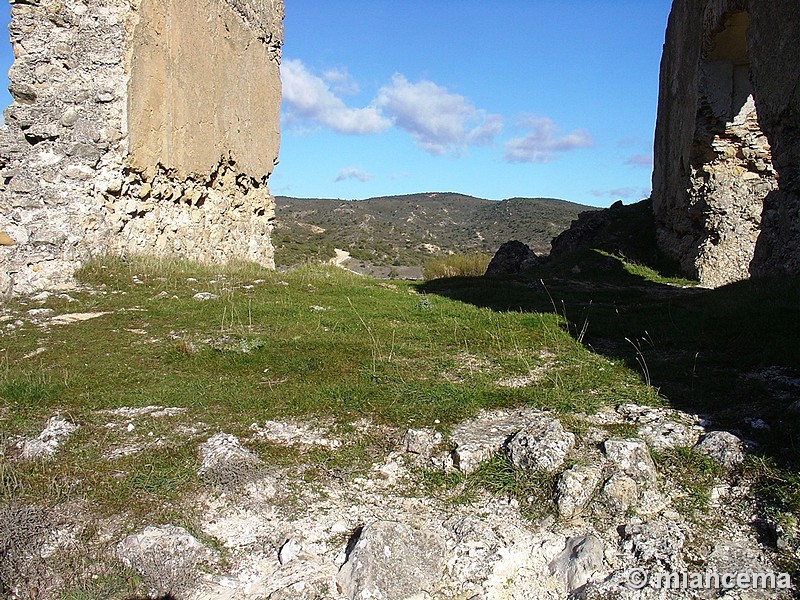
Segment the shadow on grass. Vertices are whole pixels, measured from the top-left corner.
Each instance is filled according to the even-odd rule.
[[[588,251],[571,258],[558,259],[529,274],[511,276],[439,279],[420,284],[419,290],[498,311],[557,313],[563,318],[562,326],[591,350],[614,359],[622,359],[675,408],[706,416],[714,429],[726,429],[759,442],[761,455],[781,470],[800,471],[800,418],[787,409],[800,395],[800,279],[750,280],[714,290],[670,285],[645,278],[619,260],[598,252]],[[800,510],[800,491],[797,498],[793,511]]]

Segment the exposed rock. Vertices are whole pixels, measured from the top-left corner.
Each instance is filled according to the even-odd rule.
[[[527,245],[518,241],[514,240],[502,244],[493,257],[488,266],[485,274],[490,276],[495,275],[503,275],[523,272],[532,269],[539,263],[539,259]]]
[[[507,440],[517,432],[524,428],[531,416],[543,414],[537,411],[488,411],[482,413],[474,419],[462,423],[453,428],[450,439],[456,446],[451,455],[454,467],[465,473],[470,473],[476,470],[481,462],[488,460],[503,449]]]
[[[598,465],[577,465],[563,472],[558,479],[556,486],[556,502],[560,516],[568,520],[580,514],[586,507],[594,495],[602,477],[602,467]]]
[[[697,441],[702,429],[688,422],[679,422],[677,412],[658,408],[628,404],[617,407],[617,411],[624,416],[626,422],[641,424],[637,432],[639,436],[645,440],[649,446],[656,450],[678,447],[692,447]]]
[[[438,445],[442,442],[443,438],[442,434],[432,429],[424,428],[426,429],[408,429],[405,433],[401,441],[401,446],[404,451],[415,454],[425,456],[430,456]]]
[[[64,442],[79,426],[70,422],[64,418],[55,416],[49,419],[46,426],[40,434],[34,439],[23,440],[19,446],[21,450],[21,459],[28,460],[45,459],[53,456]]]
[[[158,596],[180,596],[196,585],[199,575],[199,567],[204,563],[210,562],[214,559],[213,553],[183,528],[169,525],[156,527],[149,526],[139,533],[128,536],[117,545],[117,556],[125,565],[135,570]]]
[[[622,473],[615,473],[606,481],[602,489],[604,502],[612,513],[621,514],[625,514],[638,503],[639,497],[639,487],[636,481],[631,477]]]
[[[513,435],[506,445],[506,451],[510,460],[515,467],[525,469],[538,469],[548,471],[554,471],[563,464],[568,453],[575,446],[575,436],[570,432],[566,432],[558,420],[547,416],[536,416],[529,421],[522,430]]]
[[[419,598],[423,593],[432,594],[440,584],[444,569],[445,546],[443,540],[434,532],[416,529],[404,524],[388,521],[380,521],[364,526],[339,573],[337,580],[343,593],[350,599],[403,600],[415,597]]]
[[[296,558],[302,549],[302,545],[295,539],[288,539],[281,547],[279,553],[279,561],[281,565],[284,565]]]
[[[583,587],[602,570],[604,561],[604,543],[596,537],[589,535],[569,538],[564,549],[549,565],[550,573],[554,576],[563,580],[567,591],[571,593]]]
[[[217,433],[208,439],[199,449],[199,455],[201,462],[198,472],[199,476],[211,484],[225,488],[238,487],[256,478],[263,473],[264,466],[261,460],[254,454],[242,446],[240,441],[235,436],[222,433]]]
[[[73,272],[89,257],[105,254],[177,255],[205,262],[247,259],[272,268],[271,224],[275,206],[266,184],[277,157],[281,84],[278,66],[282,41],[283,0],[177,0],[168,6],[154,0],[133,3],[115,0],[87,4],[79,0],[43,0],[12,3],[9,31],[16,58],[9,73],[13,103],[6,109],[4,126],[0,130],[0,161],[6,183],[0,191],[0,272],[0,292],[24,293],[39,288],[71,285]]]
[[[726,468],[732,468],[744,461],[747,444],[737,436],[727,431],[710,431],[700,440],[695,447],[697,451],[708,456]]]
[[[634,523],[625,525],[623,547],[634,556],[641,564],[673,572],[682,570],[685,564],[681,554],[685,540],[685,535],[678,524],[671,521],[660,520],[651,522],[638,524]]]
[[[209,292],[199,292],[193,295],[193,299],[199,301],[203,301],[214,300],[219,299],[220,295]]]
[[[657,477],[656,468],[650,456],[647,445],[643,441],[636,439],[611,439],[604,442],[604,449],[608,460],[621,471],[639,483],[651,483],[656,481]]]
[[[797,134],[800,118],[796,93],[800,80],[797,55],[800,27],[795,0],[748,2],[741,0],[679,0],[673,3],[662,61],[653,176],[653,199],[660,248],[681,262],[684,271],[708,286],[719,286],[756,275],[800,273],[800,231],[797,214],[800,207],[800,150]]]
[[[310,445],[323,446],[331,448],[337,448],[341,446],[342,442],[314,425],[306,423],[296,423],[284,421],[273,421],[269,420],[260,425],[256,423],[250,425],[250,430],[254,432],[255,437],[283,445]]]

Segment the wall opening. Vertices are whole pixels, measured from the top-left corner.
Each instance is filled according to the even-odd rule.
[[[749,265],[759,232],[764,197],[775,187],[775,174],[772,166],[770,145],[759,123],[756,97],[751,77],[751,59],[748,48],[749,14],[745,11],[732,11],[721,16],[717,27],[708,28],[699,69],[699,98],[692,155],[692,179],[689,194],[689,210],[697,231],[701,232],[694,261],[701,281],[715,286],[749,278]]]

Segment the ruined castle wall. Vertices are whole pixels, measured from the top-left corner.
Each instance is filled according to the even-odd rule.
[[[780,237],[768,206],[777,197],[784,198],[777,204],[786,205],[784,189],[797,158],[775,149],[787,145],[796,149],[796,144],[789,143],[785,124],[796,120],[798,71],[797,4],[792,0],[777,0],[769,3],[744,0],[674,0],[662,62],[653,183],[653,199],[660,247],[679,261],[687,274],[698,277],[704,285],[717,286],[748,278],[752,274],[766,274],[786,268],[785,261],[759,261],[756,248]],[[796,244],[782,248],[797,255],[800,247]]]
[[[277,156],[280,94],[278,67],[282,37],[282,0],[159,0],[119,1],[42,0],[12,3],[10,34],[16,58],[9,75],[13,104],[5,111],[6,124],[0,130],[0,293],[70,285],[72,273],[90,256],[109,253],[174,255],[210,262],[245,259],[273,267],[270,234],[274,203],[266,184]]]

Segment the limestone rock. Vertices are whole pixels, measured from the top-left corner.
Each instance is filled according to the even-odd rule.
[[[521,242],[514,240],[502,244],[493,257],[488,266],[485,275],[503,275],[523,272],[531,269],[539,263],[539,259],[527,245]]]
[[[63,443],[79,426],[61,417],[55,416],[49,419],[44,429],[36,438],[25,440],[20,444],[21,454],[21,459],[28,460],[44,459],[52,457]]]
[[[800,120],[795,92],[800,82],[799,58],[800,28],[795,0],[744,3],[737,0],[678,0],[672,4],[662,61],[654,156],[653,201],[660,249],[679,261],[687,274],[698,277],[703,285],[715,287],[757,275],[800,272],[800,237],[797,214],[800,207],[800,151],[796,136]]]
[[[610,509],[612,513],[621,514],[625,514],[638,503],[639,497],[639,487],[636,481],[631,477],[622,473],[614,473],[605,483],[602,490],[604,503]]]
[[[42,288],[72,285],[72,273],[93,255],[175,255],[211,264],[243,259],[274,268],[271,232],[275,204],[266,184],[278,156],[280,89],[279,64],[283,33],[283,0],[177,0],[169,5],[153,0],[138,2],[43,1],[12,3],[9,32],[15,55],[9,83],[14,101],[7,109],[5,123],[0,133],[0,158],[7,184],[0,192],[0,211],[0,227],[16,244],[1,240],[0,286],[2,293],[26,293]]]
[[[446,547],[443,540],[434,532],[414,529],[408,525],[389,521],[378,521],[364,526],[337,577],[339,587],[346,597],[355,600],[365,599],[384,600],[406,600],[426,593],[432,595],[443,577]]]
[[[686,420],[685,415],[682,420],[675,411],[659,408],[629,404],[625,404],[617,407],[616,411],[625,417],[625,422],[641,424],[637,434],[646,441],[649,446],[656,450],[662,450],[679,446],[690,447],[697,442],[701,429]]]
[[[453,428],[450,438],[456,447],[451,454],[453,466],[465,473],[470,473],[476,470],[481,462],[488,460],[503,449],[505,444],[509,438],[524,427],[532,416],[543,414],[537,411],[488,411],[480,414],[474,419],[462,423]]]
[[[296,539],[289,539],[280,548],[278,557],[281,565],[285,565],[296,558],[302,550],[302,546]]]
[[[726,468],[732,468],[744,461],[747,445],[738,436],[726,431],[710,431],[700,440],[695,447],[697,451],[708,456]]]
[[[604,557],[604,545],[602,541],[593,535],[568,538],[564,549],[549,565],[551,575],[563,581],[568,592],[572,593],[584,586],[603,569]]]
[[[634,439],[611,439],[604,442],[604,449],[607,457],[619,470],[633,479],[638,483],[655,482],[657,478],[656,468],[650,456],[648,447],[642,440]]]
[[[127,566],[135,570],[158,596],[178,596],[185,593],[195,585],[199,576],[199,567],[204,563],[211,562],[214,557],[212,552],[183,528],[169,525],[155,527],[150,525],[139,533],[128,536],[118,544],[116,549],[117,557]]]
[[[426,429],[408,429],[403,436],[401,443],[401,447],[407,452],[424,456],[430,456],[436,447],[442,442],[443,438],[442,434],[432,429],[424,428]]]
[[[214,485],[229,488],[243,485],[263,474],[264,466],[260,458],[242,446],[240,441],[235,436],[222,433],[217,433],[208,439],[199,449],[199,455],[201,462],[198,473],[201,478]]]
[[[685,541],[685,535],[678,524],[672,521],[664,520],[659,520],[645,523],[633,523],[625,525],[623,548],[632,554],[640,564],[659,568],[672,572],[679,571],[684,568],[684,562],[681,554]]]
[[[539,469],[547,471],[554,471],[563,464],[568,453],[575,446],[575,436],[570,432],[566,432],[559,421],[553,418],[541,415],[531,419],[522,430],[513,435],[506,445],[506,452],[510,460],[515,467],[525,469]]]
[[[194,300],[201,301],[214,300],[219,299],[219,295],[209,292],[197,292],[193,297]]]
[[[560,516],[565,519],[572,519],[583,511],[593,496],[602,478],[602,467],[598,465],[577,465],[561,473],[556,485],[556,502]]]

